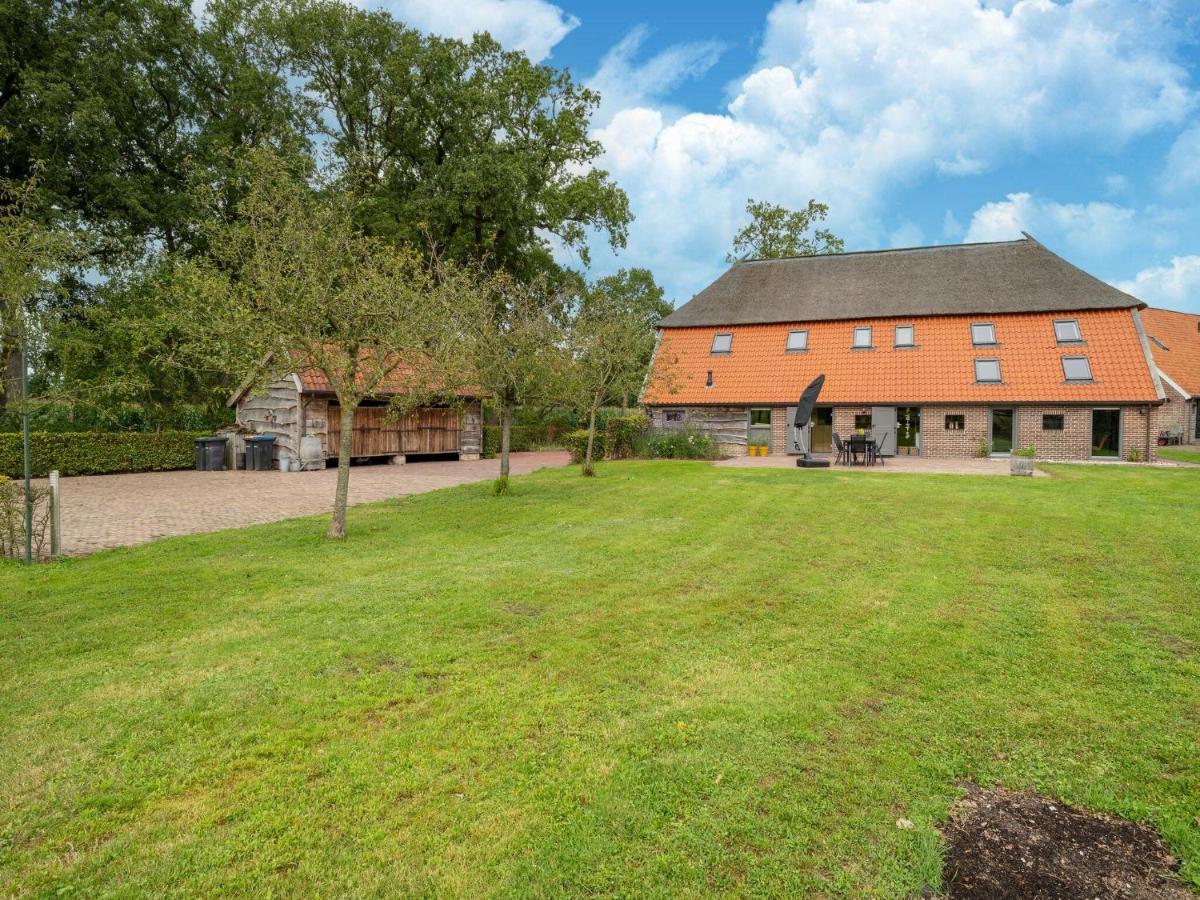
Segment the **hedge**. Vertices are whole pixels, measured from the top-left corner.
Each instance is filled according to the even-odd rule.
[[[31,432],[32,471],[35,477],[43,477],[56,468],[63,476],[182,469],[194,466],[194,440],[206,433],[186,431],[165,431],[161,432]],[[0,433],[0,473],[15,478],[23,475],[22,437],[21,433]]]
[[[622,416],[615,415],[608,417],[603,427],[604,443],[608,456],[614,459],[632,458],[638,454],[639,448],[650,421],[643,413]]]
[[[510,452],[525,452],[533,449],[561,443],[560,430],[554,425],[514,425],[510,426]],[[494,457],[499,453],[501,428],[497,425],[484,425],[483,430],[483,457]]]
[[[579,464],[583,462],[588,436],[588,429],[581,429],[562,435],[562,441],[566,448],[570,451],[572,463]],[[606,448],[606,437],[605,432],[597,430],[594,437],[592,454],[594,462],[604,459]]]

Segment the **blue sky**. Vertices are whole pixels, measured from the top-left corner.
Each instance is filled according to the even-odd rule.
[[[635,218],[627,248],[614,256],[599,239],[592,251],[595,276],[631,264],[649,267],[679,303],[717,277],[749,196],[800,207],[812,196],[831,205],[830,225],[853,249],[1015,238],[1025,229],[1065,258],[1153,304],[1200,312],[1200,1],[1184,0],[784,0],[777,2],[634,3],[575,0],[389,0],[376,3],[424,31],[461,36],[487,29],[505,45],[570,71],[604,96],[593,131],[607,149],[601,163],[628,193]]]

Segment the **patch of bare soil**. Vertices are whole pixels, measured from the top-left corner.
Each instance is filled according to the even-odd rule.
[[[1194,894],[1176,877],[1177,864],[1154,829],[1133,822],[1074,808],[1036,794],[968,785],[968,795],[956,805],[945,833],[948,845],[942,878],[949,898],[1161,898],[1168,900],[1197,900]]]

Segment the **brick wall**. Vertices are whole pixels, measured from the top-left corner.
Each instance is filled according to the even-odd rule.
[[[1035,446],[1038,458],[1049,460],[1090,460],[1092,408],[1065,406],[1016,406],[1016,447]],[[979,406],[921,406],[921,454],[932,458],[965,458],[978,456],[981,444],[988,436],[990,408]],[[738,456],[746,454],[749,406],[712,408],[700,407],[684,408],[687,423],[714,437],[724,456]],[[1122,454],[1126,458],[1135,447],[1146,462],[1156,457],[1155,437],[1166,428],[1166,417],[1175,415],[1184,403],[1155,407],[1136,406],[1122,408]],[[771,418],[771,454],[776,455],[788,454],[786,407],[774,407]],[[853,433],[855,416],[870,411],[870,407],[833,407],[833,431],[844,438]],[[1062,415],[1063,430],[1044,430],[1044,415]],[[963,416],[964,427],[960,430],[947,430],[946,416]],[[650,410],[653,427],[664,427],[663,408]],[[1147,442],[1147,418],[1151,429]]]
[[[785,455],[791,451],[787,438],[788,429],[787,424],[787,407],[777,407],[771,409],[771,438],[770,455]]]
[[[1157,418],[1158,427],[1153,436],[1157,437],[1158,431],[1168,431],[1172,429],[1182,430],[1184,443],[1195,443],[1195,425],[1196,401],[1188,400],[1165,380],[1162,383],[1166,396],[1166,403],[1160,408]]]
[[[921,408],[920,433],[921,455],[938,458],[957,457],[974,457],[979,455],[980,445],[987,437],[990,412],[987,408],[974,406],[926,406]],[[946,416],[963,416],[964,425],[963,430],[950,430],[946,428]]]

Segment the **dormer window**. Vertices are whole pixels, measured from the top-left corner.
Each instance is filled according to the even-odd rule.
[[[733,333],[718,333],[714,335],[711,347],[711,353],[716,354],[726,354],[731,353]]]
[[[1092,382],[1092,375],[1088,358],[1080,356],[1062,357],[1062,365],[1066,382]]]
[[[1056,340],[1061,343],[1074,343],[1083,341],[1079,325],[1077,319],[1063,319],[1054,321],[1054,328]]]
[[[872,329],[869,325],[862,327],[856,327],[854,330],[853,347],[856,349],[868,349],[872,347]]]
[[[897,325],[895,329],[895,337],[894,346],[898,348],[915,346],[915,327],[912,325]]]
[[[982,384],[999,384],[1001,381],[1000,360],[996,359],[979,358],[974,361],[975,369],[976,382]]]
[[[994,323],[975,323],[971,325],[971,335],[973,345],[980,346],[996,345],[996,335]]]
[[[808,350],[808,330],[793,330],[788,333],[786,348],[787,352],[796,352]]]

